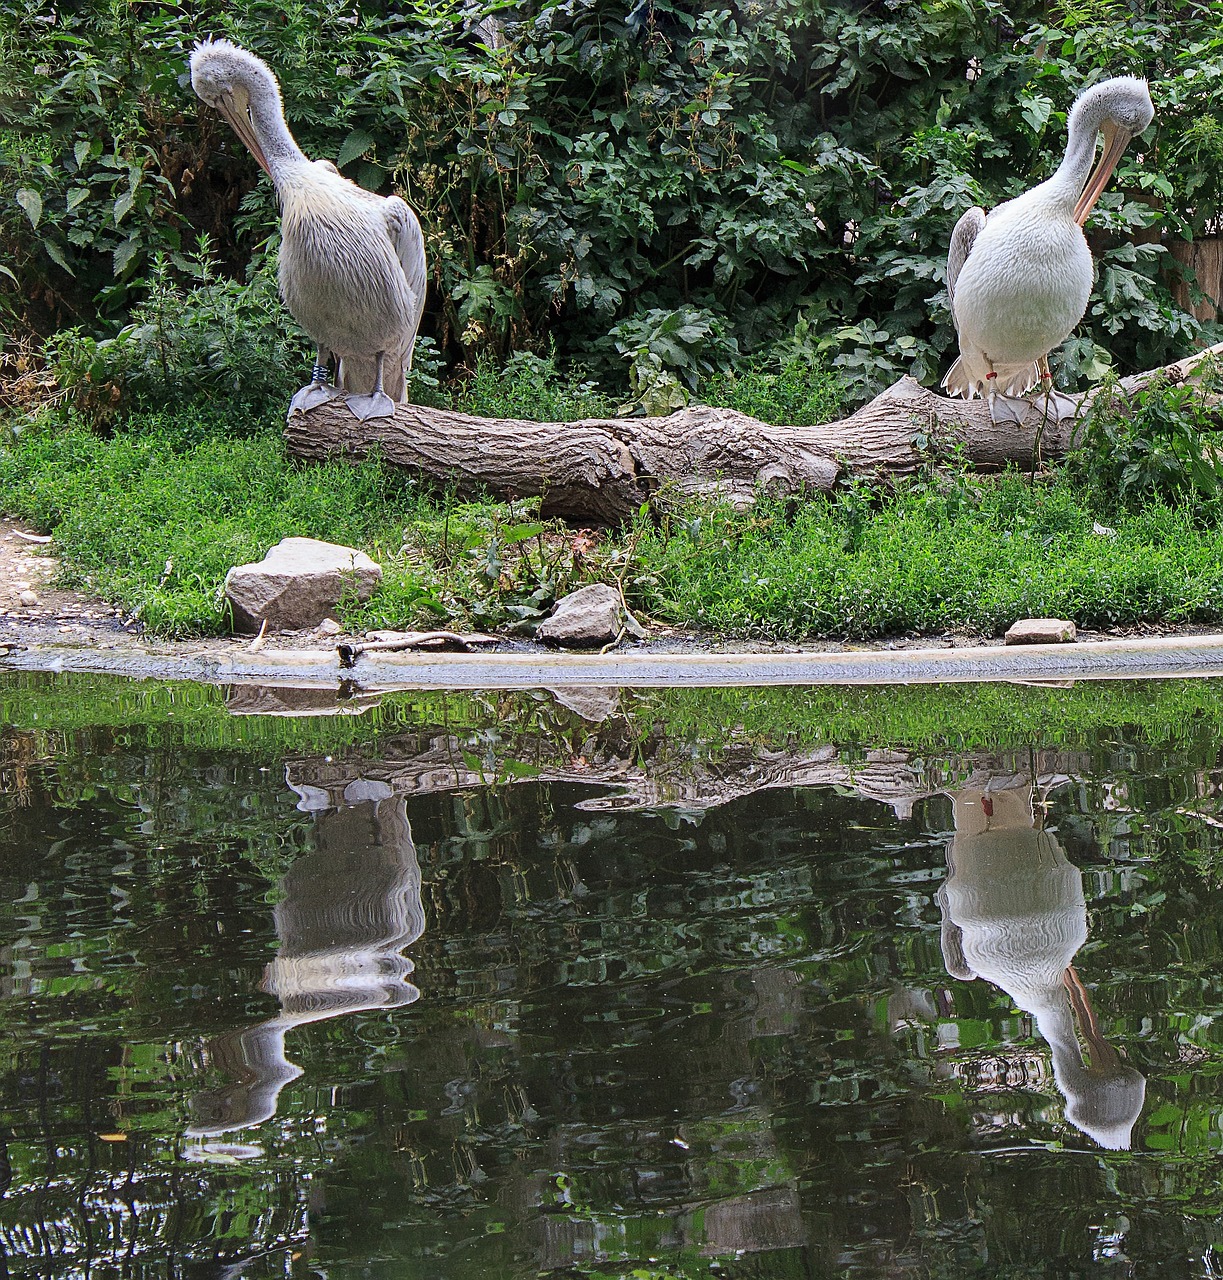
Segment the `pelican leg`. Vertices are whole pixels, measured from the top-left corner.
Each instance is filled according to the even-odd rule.
[[[383,389],[383,371],[385,352],[379,352],[376,356],[376,375],[373,391],[367,395],[351,395],[346,398],[346,404],[355,417],[362,421],[374,418],[394,416],[395,402]]]
[[[1037,361],[1043,395],[1043,411],[1047,420],[1053,422],[1068,418],[1073,419],[1078,415],[1079,405],[1076,400],[1055,390],[1047,356],[1040,356]]]
[[[1031,404],[1025,399],[1006,396],[999,393],[993,388],[997,376],[991,365],[990,372],[985,376],[989,388],[986,395],[991,421],[997,423],[1008,421],[1023,424]]]
[[[329,372],[330,354],[324,348],[318,347],[310,383],[298,390],[290,402],[288,416],[290,417],[296,412],[305,412],[332,399],[338,394],[338,390],[329,382]]]

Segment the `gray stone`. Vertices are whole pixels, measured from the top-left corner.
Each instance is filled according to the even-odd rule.
[[[370,598],[382,579],[381,567],[359,550],[308,538],[289,537],[272,547],[261,562],[232,567],[225,580],[224,590],[233,612],[235,631],[257,632],[266,618],[269,632],[314,628],[330,615],[343,597],[353,596],[362,602]]]
[[[1077,631],[1074,622],[1055,618],[1027,618],[1018,620],[1007,630],[1004,640],[1006,645],[1073,643],[1077,638]]]
[[[538,638],[552,644],[568,647],[585,647],[608,644],[616,639],[623,625],[623,611],[619,592],[607,584],[594,584],[579,589],[562,598],[557,604],[551,616],[536,629]]]

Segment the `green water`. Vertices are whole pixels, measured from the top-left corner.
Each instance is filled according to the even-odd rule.
[[[1210,1277],[1223,1275],[1223,770],[1218,749],[1223,697],[1209,682],[1032,689],[689,691],[595,695],[412,695],[339,717],[254,718],[251,694],[64,677],[0,677],[0,1254],[6,1276],[428,1278],[515,1277]]]

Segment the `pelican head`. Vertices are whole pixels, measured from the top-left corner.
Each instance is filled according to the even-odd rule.
[[[1148,128],[1154,116],[1154,108],[1146,81],[1132,76],[1119,76],[1099,83],[1083,92],[1075,102],[1070,115],[1069,128],[1072,140],[1082,132],[1093,140],[1097,133],[1103,136],[1104,147],[1096,167],[1088,178],[1074,209],[1074,219],[1081,227],[1098,200],[1130,140]]]
[[[283,121],[283,110],[278,83],[270,68],[259,58],[225,39],[202,41],[193,51],[190,58],[191,79],[194,90],[203,101],[220,112],[265,172],[271,175],[268,158],[256,119]]]

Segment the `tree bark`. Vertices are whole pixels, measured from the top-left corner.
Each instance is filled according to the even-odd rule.
[[[384,460],[470,496],[486,492],[515,497],[542,495],[542,514],[587,524],[623,522],[645,504],[675,506],[696,495],[717,494],[738,505],[749,505],[760,491],[783,494],[830,490],[843,475],[904,475],[957,449],[976,466],[1031,465],[1038,454],[1044,461],[1064,455],[1072,442],[1079,418],[1045,421],[1037,394],[1023,424],[991,422],[985,403],[944,398],[906,376],[847,418],[814,427],[772,426],[732,410],[693,405],[664,418],[593,419],[563,424],[485,418],[409,404],[398,405],[394,417],[358,422],[339,399],[291,417],[284,432],[290,454],[306,459],[363,458],[375,452]],[[1223,353],[1221,344],[1162,369],[1173,383],[1189,379],[1204,356]],[[1133,395],[1157,370],[1122,380],[1123,393]]]

